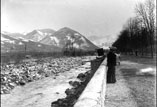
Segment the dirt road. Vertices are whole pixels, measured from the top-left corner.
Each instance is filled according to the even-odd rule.
[[[117,66],[116,73],[117,82],[114,84],[107,84],[106,97],[105,103],[106,107],[154,107],[157,105],[155,104],[156,100],[155,96],[156,94],[155,90],[156,68],[155,66],[156,65],[148,63],[152,61],[150,61],[142,59],[142,61],[141,61],[137,59],[133,60],[124,60],[122,61],[120,66]],[[138,60],[138,62],[137,62],[134,60]]]

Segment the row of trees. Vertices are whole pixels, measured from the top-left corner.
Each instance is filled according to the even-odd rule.
[[[141,55],[144,55],[144,53],[151,53],[152,58],[155,55],[153,55],[155,51],[155,47],[154,47],[156,43],[156,29],[155,22],[156,24],[155,6],[155,1],[153,0],[146,0],[146,2],[137,4],[135,8],[136,16],[132,18],[130,18],[124,26],[123,30],[120,33],[117,40],[113,43],[113,46],[115,46],[122,52],[131,52],[131,53],[135,52],[136,56],[139,51]]]

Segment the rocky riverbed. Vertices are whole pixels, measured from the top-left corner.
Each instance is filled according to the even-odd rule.
[[[13,88],[12,91],[11,90],[9,94],[1,94],[1,107],[50,107],[52,106],[52,102],[58,101],[58,99],[62,99],[67,98],[67,96],[68,95],[72,96],[71,95],[72,90],[70,89],[76,88],[78,84],[76,83],[83,81],[84,79],[79,77],[78,75],[81,74],[87,74],[85,73],[91,70],[90,63],[85,61],[89,61],[96,58],[94,57],[96,56],[89,56],[87,57],[78,57],[72,58],[72,59],[76,61],[75,59],[79,59],[80,63],[80,66],[78,65],[65,72],[61,72],[56,75],[53,74],[48,77],[37,80],[35,80],[31,82],[29,82],[24,85],[19,85]],[[66,59],[70,59],[66,61],[69,61],[71,58],[64,58]],[[69,98],[71,98],[72,97],[68,97]],[[74,82],[77,81],[79,82]]]
[[[50,75],[56,76],[60,73],[62,73],[70,70],[71,69],[76,67],[82,65],[84,61],[93,59],[95,57],[89,56],[86,56],[82,57],[72,57],[54,58],[50,57],[38,59],[27,59],[22,61],[21,63],[17,64],[5,64],[1,65],[1,94],[9,94],[11,90],[15,87],[20,85],[21,86],[25,85],[27,83],[31,82],[47,77],[52,76]]]

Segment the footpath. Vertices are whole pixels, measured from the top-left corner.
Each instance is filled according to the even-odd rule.
[[[154,97],[155,91],[155,84],[156,72],[155,68],[152,67],[154,66],[151,66],[143,64],[133,63],[129,61],[123,61],[120,66],[117,66],[116,71],[116,78],[117,82],[112,84],[107,84],[106,87],[106,92],[105,99],[104,104],[105,102],[105,107],[155,107],[156,104],[154,103],[155,101],[155,95]],[[140,72],[145,69],[147,72],[146,71]],[[154,70],[149,70],[151,68]]]
[[[123,77],[121,73],[121,71],[120,73],[118,69],[116,70],[118,73],[118,75],[116,75],[117,82],[113,84],[107,84],[105,100],[105,107],[137,107],[137,105],[133,98],[133,97],[130,92],[130,90],[127,86],[126,81]]]

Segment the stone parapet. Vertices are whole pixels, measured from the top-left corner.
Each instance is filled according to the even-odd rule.
[[[106,86],[106,70],[107,72],[106,63],[106,57],[102,62],[101,59],[98,59],[93,62],[91,60],[91,70],[93,70],[94,74],[90,81],[89,82],[84,90],[75,104],[74,107],[104,107],[105,96]]]

